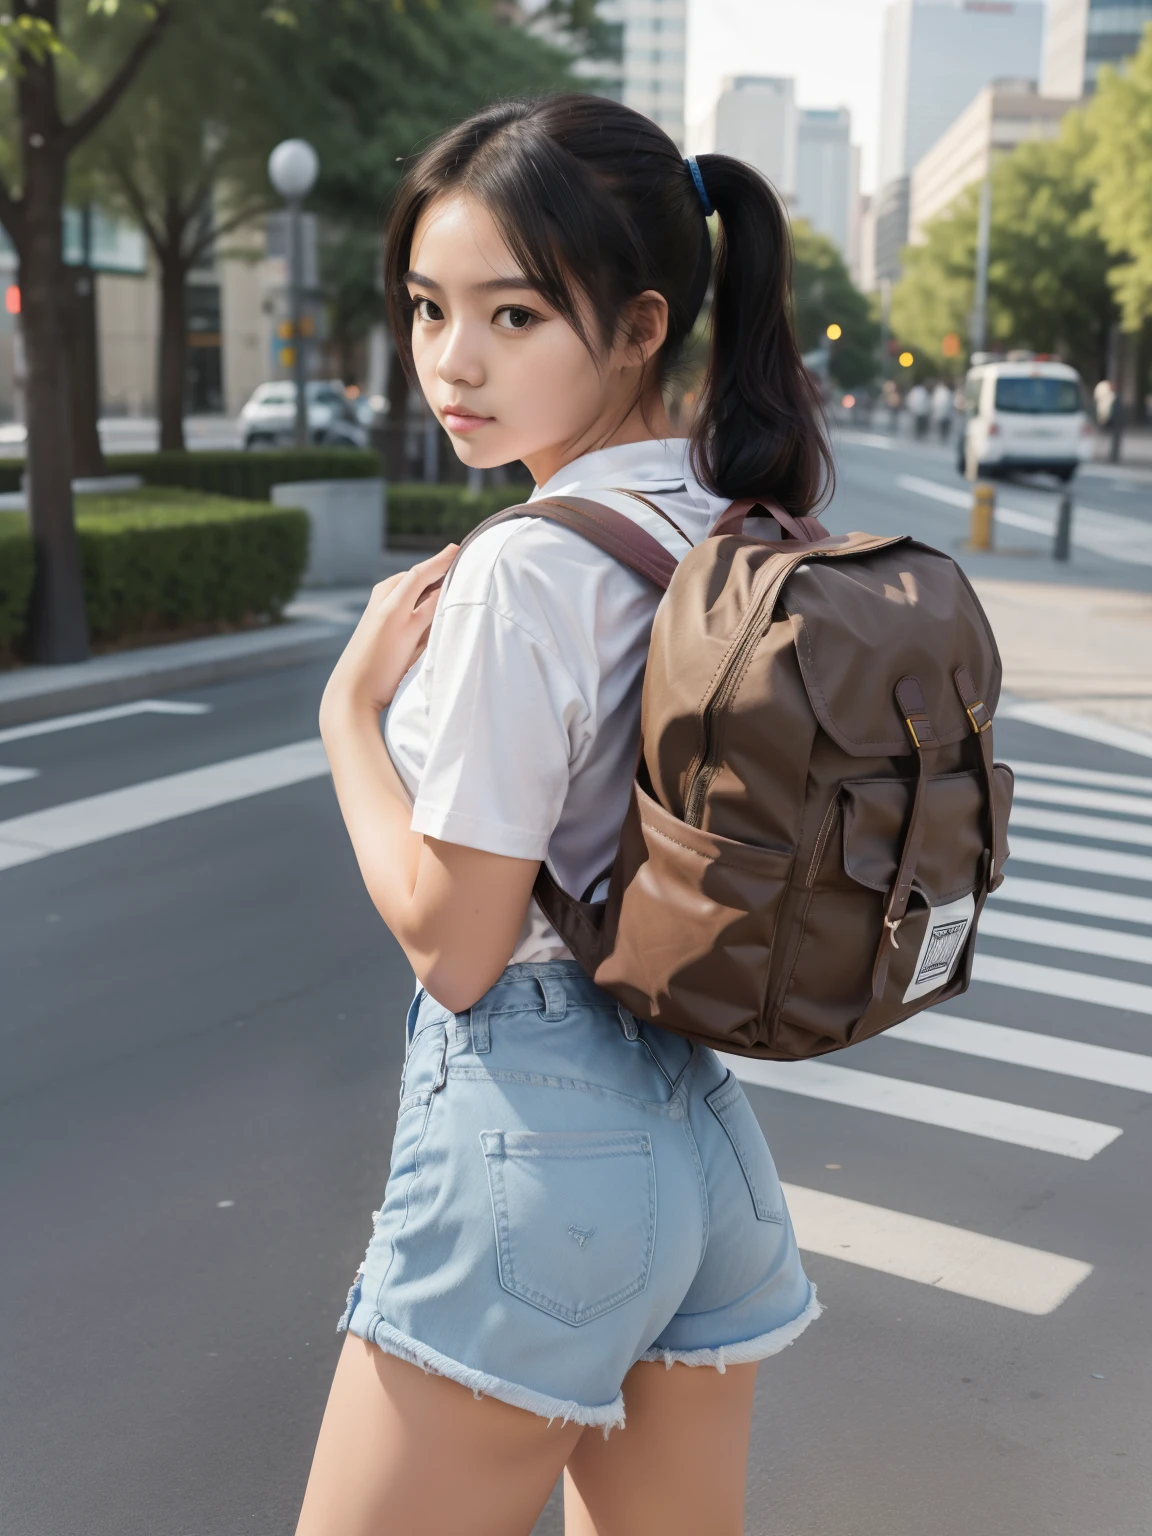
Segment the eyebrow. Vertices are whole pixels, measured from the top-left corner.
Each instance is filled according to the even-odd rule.
[[[521,291],[538,291],[535,284],[523,277],[498,277],[472,286],[476,292],[484,292],[511,289]],[[442,286],[432,279],[415,271],[408,271],[401,280],[406,284],[440,290]]]

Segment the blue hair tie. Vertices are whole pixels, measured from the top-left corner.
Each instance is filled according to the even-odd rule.
[[[703,209],[705,217],[713,216],[715,210],[706,189],[701,171],[695,157],[689,157],[685,159],[685,163],[691,175]]]

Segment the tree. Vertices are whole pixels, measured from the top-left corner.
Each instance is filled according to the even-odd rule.
[[[1101,236],[1094,206],[1091,160],[1093,135],[1083,112],[1068,112],[1054,141],[1026,142],[993,164],[987,337],[1000,346],[1060,354],[1090,380],[1101,376],[1115,310],[1109,280],[1112,259]],[[950,371],[941,342],[951,332],[967,341],[974,294],[978,185],[968,187],[945,212],[925,225],[925,243],[904,250],[904,275],[892,294],[892,329],[939,371]]]
[[[158,50],[143,66],[132,89],[86,148],[81,167],[102,203],[132,218],[142,228],[152,250],[160,278],[158,389],[161,450],[182,449],[187,363],[187,277],[192,269],[209,259],[218,241],[277,204],[264,167],[270,150],[295,122],[292,99],[278,74],[283,13],[256,0],[197,0],[196,27],[184,29],[178,49]]]
[[[1122,73],[1108,67],[1100,70],[1096,94],[1085,113],[1092,135],[1089,163],[1094,180],[1093,203],[1102,238],[1117,261],[1110,274],[1125,330],[1136,331],[1152,313],[1152,26],[1146,27],[1143,43]]]
[[[868,300],[854,285],[839,251],[828,238],[816,232],[803,220],[793,224],[794,263],[793,282],[794,313],[801,351],[808,352],[827,343],[827,326],[840,325],[843,334],[832,344],[828,372],[842,388],[855,388],[867,382],[875,376],[879,328],[870,311]]]
[[[87,655],[87,629],[71,493],[72,463],[68,349],[64,322],[69,284],[62,253],[62,215],[69,158],[107,117],[167,28],[178,0],[127,0],[122,14],[116,0],[90,0],[86,7],[63,5],[70,25],[61,36],[61,0],[12,0],[11,13],[0,18],[0,47],[8,70],[19,153],[0,182],[0,219],[17,253],[27,371],[29,509],[37,566],[31,613],[30,649],[34,661],[57,663],[79,660]],[[120,40],[117,59],[101,83],[73,108],[64,101],[57,69],[66,38],[74,53],[94,32],[88,21],[106,25]]]

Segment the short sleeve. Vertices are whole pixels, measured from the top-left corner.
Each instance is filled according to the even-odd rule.
[[[449,604],[438,614],[424,682],[428,722],[428,748],[412,813],[412,830],[441,840],[511,857],[543,860],[567,796],[571,764],[590,709],[576,682],[547,639],[484,600]]]

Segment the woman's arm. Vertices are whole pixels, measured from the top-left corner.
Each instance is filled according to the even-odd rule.
[[[499,976],[512,953],[523,924],[539,861],[501,856],[422,836],[411,830],[411,804],[381,736],[379,718],[411,664],[424,649],[439,593],[427,589],[443,577],[456,551],[454,546],[374,588],[367,608],[327,684],[320,708],[320,727],[340,806],[368,893],[428,992],[454,1013],[467,1010]]]

